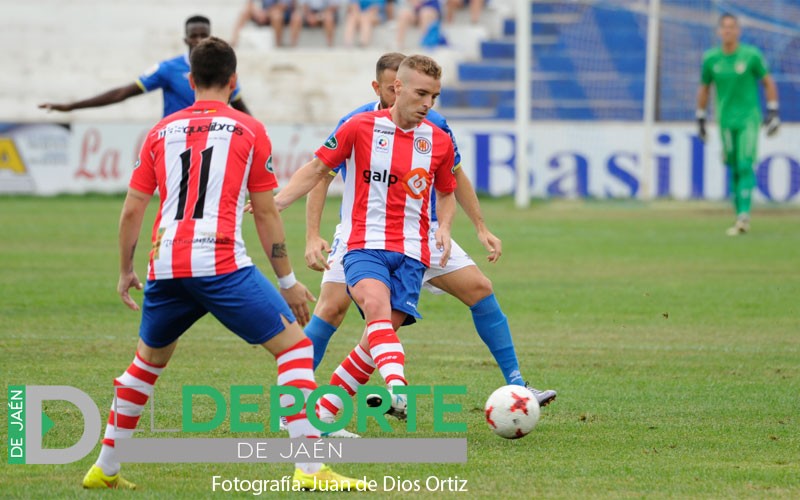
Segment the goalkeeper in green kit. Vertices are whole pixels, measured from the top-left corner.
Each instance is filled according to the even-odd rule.
[[[777,87],[768,72],[767,65],[761,52],[755,47],[738,42],[741,32],[737,17],[726,13],[719,19],[718,32],[722,45],[709,50],[704,54],[700,87],[698,91],[696,116],[701,140],[706,141],[706,111],[711,83],[715,84],[717,116],[722,138],[724,164],[730,169],[731,189],[737,218],[735,224],[727,230],[727,235],[734,236],[749,232],[750,220],[751,193],[756,181],[753,166],[756,159],[761,112],[758,91],[758,81],[763,82],[767,104],[767,113],[764,123],[767,135],[772,136],[777,132],[779,125]]]

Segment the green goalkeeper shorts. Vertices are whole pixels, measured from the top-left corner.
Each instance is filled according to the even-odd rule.
[[[723,160],[724,164],[730,167],[737,168],[744,166],[752,166],[756,160],[757,154],[757,145],[760,125],[758,121],[751,121],[745,128],[741,129],[722,128]]]

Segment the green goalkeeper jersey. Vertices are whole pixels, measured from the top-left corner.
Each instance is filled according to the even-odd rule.
[[[713,83],[715,87],[717,104],[717,118],[721,128],[741,129],[753,121],[760,122],[761,118],[761,112],[758,91],[758,83],[768,72],[767,65],[761,52],[755,47],[740,43],[736,50],[730,54],[725,54],[719,46],[709,50],[704,54],[702,70],[702,83],[706,85]]]

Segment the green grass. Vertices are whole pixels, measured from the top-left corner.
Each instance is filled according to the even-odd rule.
[[[421,308],[425,320],[400,332],[408,354],[407,373],[413,384],[467,384],[461,419],[468,422],[469,461],[464,464],[341,464],[339,471],[379,479],[386,475],[424,482],[428,476],[467,478],[470,498],[662,498],[800,498],[800,235],[797,209],[768,207],[755,211],[752,234],[733,239],[723,235],[732,218],[727,205],[702,203],[540,202],[524,212],[515,210],[510,200],[483,200],[483,209],[493,231],[504,240],[504,254],[499,264],[484,264],[484,255],[465,217],[460,215],[453,234],[488,274],[511,324],[524,376],[537,387],[558,389],[558,400],[544,410],[537,430],[520,441],[505,441],[491,434],[483,421],[483,401],[504,380],[474,330],[468,310],[452,297],[423,294]],[[110,382],[131,362],[139,316],[123,307],[115,293],[117,275],[116,236],[121,197],[0,198],[0,222],[4,235],[0,248],[0,368],[3,384],[71,385],[89,393],[104,415],[110,400]],[[210,383],[226,394],[230,385],[272,385],[276,371],[271,356],[240,341],[211,318],[204,318],[186,335],[158,386],[157,428],[180,426],[180,386]],[[277,478],[291,472],[290,464],[129,464],[123,471],[143,490],[119,495],[151,498],[211,496],[211,475],[248,479]],[[68,465],[0,466],[0,497],[84,497],[79,481],[95,458],[95,454]],[[284,213],[289,245],[298,277],[317,292],[320,276],[302,266],[304,224],[302,203]],[[44,439],[47,447],[73,444],[81,424],[70,404],[51,402],[45,408],[57,425]],[[319,373],[323,382],[358,338],[362,325],[357,313],[351,313],[332,344]],[[429,397],[420,406],[420,436],[432,437]],[[248,223],[247,244],[261,270],[269,269]],[[144,272],[152,205],[137,259],[140,277]],[[406,436],[395,423],[396,433],[386,434],[371,426],[371,437]],[[327,211],[325,227],[332,229],[336,210]],[[406,493],[379,493],[376,497],[405,497]],[[265,402],[256,419],[267,420]],[[6,413],[1,411],[0,428],[6,429]],[[231,436],[220,428],[212,437]]]

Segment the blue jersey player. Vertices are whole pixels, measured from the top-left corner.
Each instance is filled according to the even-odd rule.
[[[445,268],[438,266],[440,251],[436,248],[435,241],[431,240],[431,266],[425,273],[423,287],[435,293],[449,293],[470,308],[477,332],[492,353],[508,384],[527,385],[520,372],[508,322],[495,297],[491,282],[457,243],[452,241],[450,258]],[[305,256],[309,268],[324,271],[320,294],[312,318],[304,331],[314,344],[314,368],[320,363],[330,339],[344,319],[350,305],[341,258],[347,250],[338,236],[338,227],[331,247],[320,235],[320,220],[328,188],[336,173],[332,172],[325,182],[320,182],[308,195],[306,208],[307,216],[307,243]],[[484,222],[477,197],[469,179],[462,171],[457,146],[453,170],[457,180],[456,198],[476,228],[479,240],[489,252],[488,262],[497,262],[502,252],[501,241],[489,231]],[[361,106],[342,119],[339,126],[352,115],[362,112],[391,107],[395,101],[394,85],[397,69],[405,56],[398,53],[389,53],[379,58],[376,69],[376,79],[371,85],[381,100]],[[430,110],[426,118],[450,134],[455,146],[453,135],[445,119],[437,111]],[[529,387],[535,394],[542,407],[556,399],[556,392],[552,390],[539,391]],[[368,370],[369,360],[360,351],[349,366],[358,365],[361,370]],[[434,209],[432,215],[431,238],[437,226]],[[339,373],[350,380],[362,378],[349,373]],[[276,197],[276,204],[283,209],[280,192]],[[349,367],[340,365],[336,372],[346,372]]]
[[[192,16],[185,21],[185,41],[189,52],[159,63],[139,77],[136,81],[127,85],[115,88],[93,97],[69,103],[43,103],[38,106],[44,109],[68,112],[77,109],[99,107],[117,103],[134,96],[159,89],[163,91],[163,115],[166,116],[194,104],[194,92],[188,82],[189,66],[189,56],[194,47],[202,40],[210,37],[210,20],[203,16]],[[230,105],[237,110],[250,114],[241,97],[240,89],[237,82],[237,86],[231,97]]]

